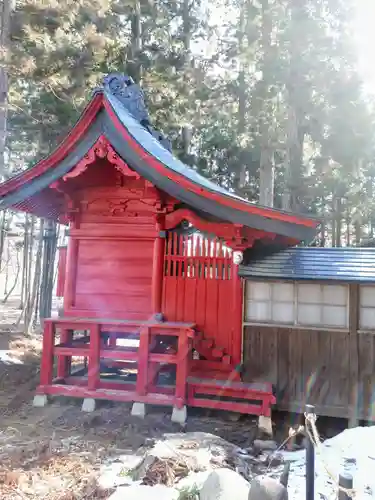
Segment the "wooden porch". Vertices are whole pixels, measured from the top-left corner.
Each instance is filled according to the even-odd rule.
[[[125,402],[171,406],[178,410],[184,410],[186,406],[192,406],[228,410],[270,417],[271,405],[276,402],[272,392],[272,385],[268,383],[245,384],[236,380],[238,375],[235,371],[228,379],[226,372],[223,379],[202,378],[202,374],[207,366],[204,360],[197,359],[195,347],[200,346],[201,338],[193,323],[171,322],[138,322],[108,319],[68,318],[59,318],[46,320],[44,334],[40,384],[36,391],[38,396],[58,395],[82,398],[94,400],[101,399]]]

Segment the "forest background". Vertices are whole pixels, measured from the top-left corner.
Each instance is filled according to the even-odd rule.
[[[172,139],[174,153],[205,176],[254,202],[319,217],[322,221],[320,232],[312,244],[318,246],[354,246],[373,245],[375,226],[375,112],[374,99],[360,68],[356,3],[350,0],[7,0],[0,5],[0,179],[4,180],[33,164],[52,150],[75,122],[92,92],[105,74],[114,71],[126,72],[143,86],[153,123]],[[18,293],[22,320],[26,329],[51,312],[51,295],[55,279],[56,247],[64,240],[64,230],[51,222],[4,211],[0,215],[0,268],[5,301],[13,294]]]

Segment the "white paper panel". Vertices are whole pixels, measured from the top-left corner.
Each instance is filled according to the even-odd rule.
[[[344,285],[325,285],[321,288],[323,288],[323,297],[322,302],[327,305],[338,305],[345,306],[347,303],[348,287]]]
[[[359,321],[360,329],[375,329],[375,308],[360,308],[360,319]]]
[[[283,323],[294,324],[294,303],[273,303],[272,308],[272,322],[278,323]]]
[[[294,285],[291,283],[273,283],[272,286],[272,301],[294,302]]]
[[[348,324],[348,319],[347,308],[344,306],[323,306],[322,323],[327,326],[347,328]]]
[[[321,323],[321,319],[320,315],[321,307],[320,305],[313,305],[311,304],[307,305],[303,304],[299,304],[298,307],[298,319],[297,317],[298,324],[302,325],[319,326]]]
[[[249,321],[271,321],[270,312],[270,302],[253,302],[251,301],[246,304],[246,311],[247,315],[246,320]]]
[[[251,300],[255,299],[256,300],[270,300],[271,296],[271,284],[266,282],[247,281],[248,293],[248,298]]]
[[[360,286],[360,305],[363,306],[375,307],[375,287],[373,286]]]
[[[322,301],[321,284],[298,284],[297,286],[298,302],[307,303],[321,303]]]

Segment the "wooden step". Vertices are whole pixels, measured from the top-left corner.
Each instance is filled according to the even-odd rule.
[[[211,353],[212,351],[212,357],[216,359],[221,359],[223,357],[224,353],[224,349],[220,347],[213,347]]]
[[[213,347],[214,347],[214,343],[213,339],[208,339],[206,338],[200,341],[200,345],[205,349],[209,349]]]
[[[188,387],[188,405],[193,406],[225,410],[256,415],[261,415],[270,416],[271,407],[276,401],[272,389],[272,384],[266,383],[258,383],[246,384],[242,382],[227,380],[221,380],[205,378],[188,377],[187,385]]]
[[[222,358],[222,360],[223,364],[228,365],[232,364],[231,363],[231,356],[229,355],[224,355]]]

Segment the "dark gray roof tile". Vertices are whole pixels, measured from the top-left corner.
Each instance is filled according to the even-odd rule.
[[[240,275],[244,277],[271,279],[318,280],[330,280],[360,282],[375,282],[375,248],[342,248],[294,247],[266,257],[253,260],[240,268]]]

